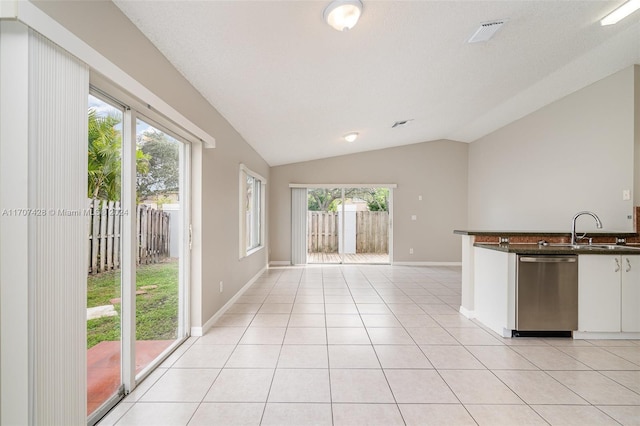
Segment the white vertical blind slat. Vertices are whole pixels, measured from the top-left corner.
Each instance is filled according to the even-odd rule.
[[[307,264],[307,246],[306,242],[307,226],[307,207],[308,203],[307,196],[307,188],[291,188],[291,200],[292,205],[291,214],[291,221],[292,225],[291,234],[292,238],[291,251],[291,261],[292,265]]]

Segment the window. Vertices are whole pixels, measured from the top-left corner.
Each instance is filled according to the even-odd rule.
[[[263,187],[266,183],[265,179],[241,164],[240,171],[240,258],[244,257],[263,247],[264,243],[264,204]]]

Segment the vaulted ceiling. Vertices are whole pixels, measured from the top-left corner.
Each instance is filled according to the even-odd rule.
[[[640,10],[614,26],[601,27],[599,20],[625,0],[579,1],[365,1],[360,22],[350,31],[338,32],[323,22],[323,11],[329,1],[270,1],[114,0],[116,4],[203,96],[219,111],[271,166],[440,139],[473,141],[541,107],[629,65],[640,62]],[[506,23],[490,42],[469,44],[465,42],[483,22],[506,18]],[[347,143],[342,137],[353,130],[361,135],[354,143]],[[392,128],[394,122],[410,120],[406,126]]]

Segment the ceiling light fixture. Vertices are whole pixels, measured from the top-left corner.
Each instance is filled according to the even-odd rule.
[[[616,23],[625,18],[640,8],[640,0],[629,0],[603,18],[600,22],[602,26],[612,25]]]
[[[347,142],[353,142],[358,138],[359,134],[360,133],[354,132],[352,132],[345,135],[344,138]]]
[[[323,16],[328,25],[339,31],[345,31],[353,28],[356,24],[362,12],[362,2],[359,0],[334,0],[325,8]]]

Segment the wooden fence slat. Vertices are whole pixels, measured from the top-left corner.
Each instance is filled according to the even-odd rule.
[[[91,260],[91,269],[92,273],[98,273],[98,261],[99,239],[98,237],[99,233],[99,226],[100,212],[99,208],[100,202],[99,200],[93,200],[92,211],[91,209],[92,221],[92,225]]]
[[[109,201],[107,205],[107,214],[106,237],[107,238],[106,245],[106,270],[113,270],[113,240],[114,236],[113,232],[114,222],[114,201]]]
[[[142,205],[140,208],[140,224],[141,230],[140,239],[141,237],[140,246],[140,264],[146,264],[147,256],[147,234],[148,236],[147,221],[146,206]]]
[[[115,216],[114,225],[114,252],[113,256],[114,262],[114,269],[119,269],[121,264],[120,259],[120,248],[121,238],[120,234],[121,224],[122,219],[121,212],[120,202],[116,200],[114,207]]]
[[[100,218],[100,233],[99,237],[100,241],[99,267],[99,271],[102,272],[105,270],[106,260],[106,240],[107,210],[107,201],[101,201]]]
[[[89,236],[89,240],[87,258],[87,263],[88,273],[92,273],[92,230],[93,222],[92,224],[93,203],[93,199],[88,199],[87,207],[89,212],[88,217],[87,224],[88,222],[88,227],[87,231]]]
[[[157,211],[152,211],[152,215],[153,219],[152,224],[152,236],[151,234],[152,241],[153,255],[152,259],[154,263],[158,261],[158,242],[157,233],[159,230],[158,221],[159,223],[159,215]]]
[[[313,216],[314,218],[314,228],[313,226],[314,232],[314,242],[315,240],[314,250],[315,252],[319,252],[320,245],[319,242],[319,218],[317,214]]]

